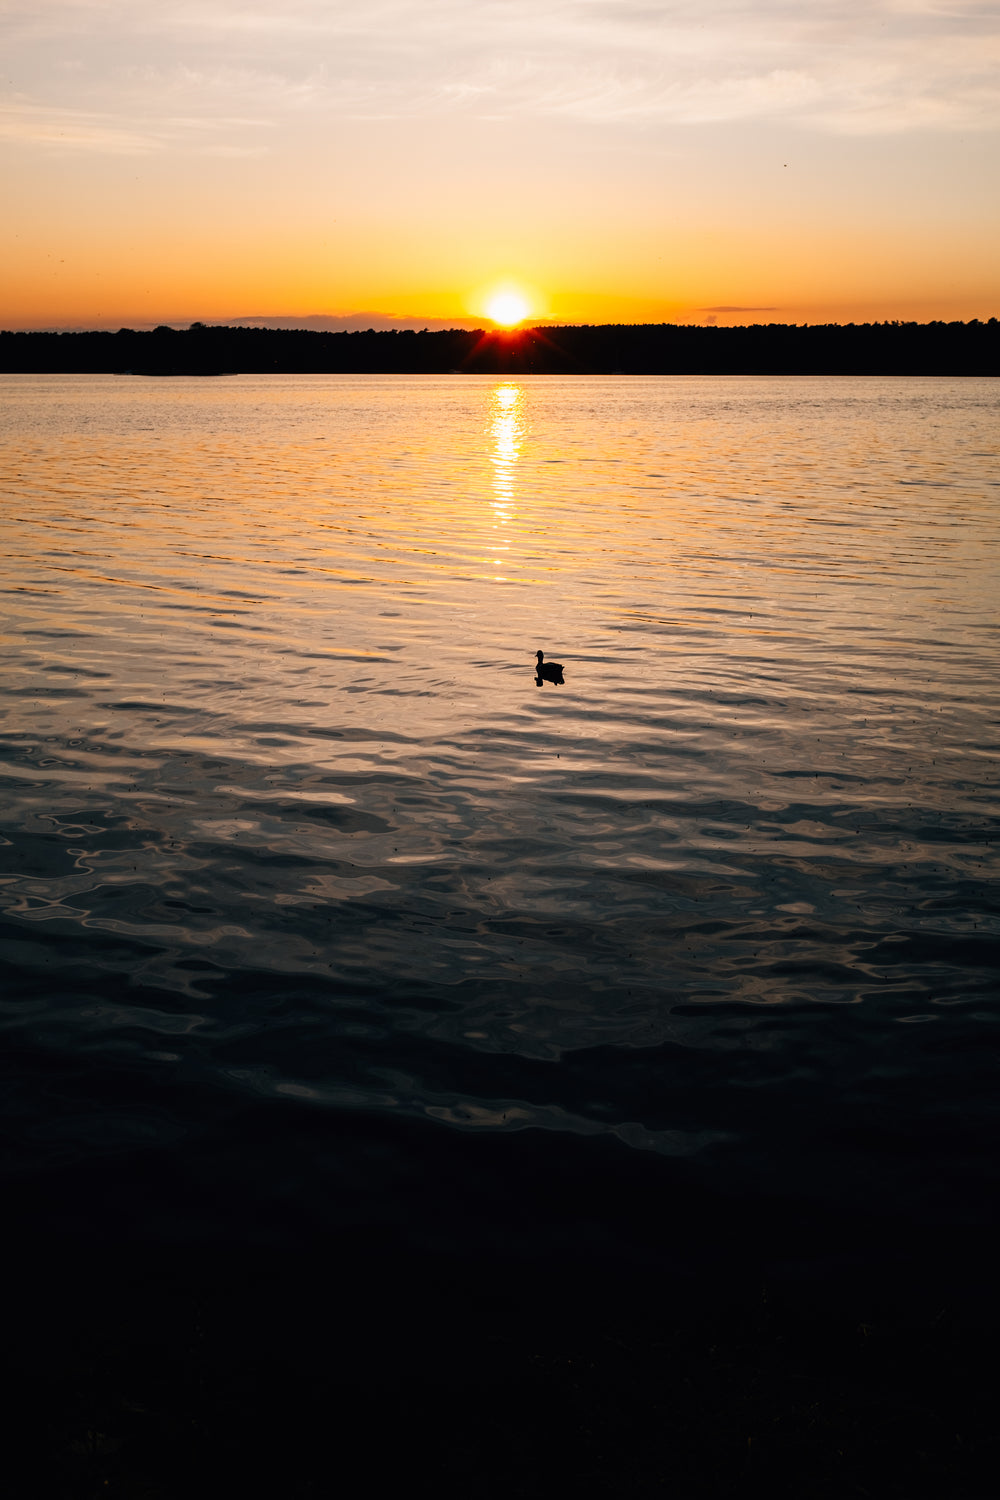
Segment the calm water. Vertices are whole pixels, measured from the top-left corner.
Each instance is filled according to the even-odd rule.
[[[486,1235],[544,1232],[506,1212],[524,1175],[565,1160],[594,1175],[594,1234],[602,1233],[601,1186],[644,1154],[666,1199],[680,1179],[718,1193],[777,1193],[841,1213],[975,1223],[995,1212],[998,906],[997,613],[1000,382],[969,379],[249,377],[211,380],[20,376],[1,380],[3,437],[2,917],[4,1170],[23,1184],[85,1169],[148,1186],[132,1217],[156,1233],[209,1237],[252,1202],[253,1231],[265,1237],[318,1224],[384,1224],[414,1238],[469,1234],[465,1203]],[[537,648],[565,664],[565,685],[535,684]]]

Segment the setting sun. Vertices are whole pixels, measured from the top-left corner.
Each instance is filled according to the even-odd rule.
[[[504,293],[493,298],[487,306],[487,313],[494,323],[509,327],[516,325],[528,316],[529,309],[524,299],[515,293]]]

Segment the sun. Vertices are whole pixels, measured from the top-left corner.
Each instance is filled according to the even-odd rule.
[[[492,298],[486,308],[487,314],[494,323],[506,327],[512,327],[521,322],[528,316],[529,308],[524,298],[517,294],[505,292]]]

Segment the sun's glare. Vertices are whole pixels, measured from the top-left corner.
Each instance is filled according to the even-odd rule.
[[[512,327],[528,316],[529,309],[524,299],[515,293],[504,293],[494,297],[487,306],[486,310],[488,315],[494,323],[507,327]]]

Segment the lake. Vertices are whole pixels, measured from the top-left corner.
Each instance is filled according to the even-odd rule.
[[[778,1245],[791,1221],[840,1226],[847,1248],[874,1225],[971,1227],[995,1220],[997,1171],[998,737],[997,615],[1000,381],[974,378],[453,377],[2,377],[4,650],[2,754],[3,1168],[29,1230],[94,1242],[290,1245],[348,1234],[446,1254],[645,1263],[700,1254],[732,1214]],[[535,679],[536,650],[564,666],[563,684]]]

